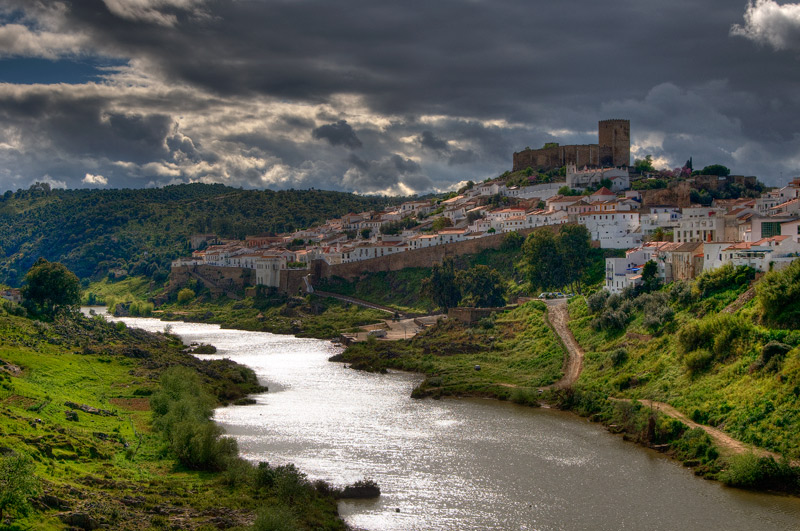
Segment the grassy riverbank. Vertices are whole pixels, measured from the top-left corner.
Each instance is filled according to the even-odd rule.
[[[186,353],[177,337],[149,333],[102,320],[79,317],[42,322],[8,314],[0,308],[0,460],[15,459],[30,460],[41,490],[32,500],[31,512],[26,516],[7,507],[5,529],[57,530],[72,527],[91,529],[100,526],[116,529],[272,529],[268,523],[280,522],[292,529],[345,529],[343,522],[338,518],[332,489],[324,484],[311,484],[294,467],[254,467],[235,457],[235,444],[220,435],[209,418],[211,405],[229,403],[261,389],[252,370],[227,360],[201,361]],[[191,392],[166,402],[182,405],[180,409],[160,412],[172,421],[153,423],[152,401],[168,390],[161,375],[178,367],[185,371],[179,382],[198,382],[184,387]]]
[[[533,401],[539,387],[553,383],[561,377],[564,351],[556,336],[545,322],[546,309],[544,303],[533,301],[507,312],[483,320],[476,326],[470,327],[456,321],[442,321],[412,339],[392,342],[373,340],[352,345],[334,360],[348,362],[355,368],[373,371],[395,368],[423,373],[428,377],[414,392],[415,396],[489,396],[529,403]]]
[[[695,283],[679,283],[642,295],[576,297],[569,302],[570,327],[585,353],[583,371],[572,389],[545,391],[541,396],[530,391],[558,379],[558,371],[549,373],[537,363],[549,356],[561,366],[552,348],[537,343],[525,344],[516,356],[508,354],[526,333],[545,337],[549,331],[541,303],[529,303],[516,310],[497,316],[493,325],[469,327],[452,323],[439,325],[414,340],[389,344],[380,342],[350,346],[338,359],[371,371],[391,367],[423,372],[427,380],[414,392],[416,396],[466,395],[475,394],[532,403],[542,399],[601,422],[630,439],[668,452],[701,474],[736,486],[798,491],[798,469],[790,466],[800,458],[800,347],[800,335],[795,328],[777,326],[769,320],[761,299],[749,292],[751,275],[747,271],[728,269],[703,276]],[[716,443],[703,431],[646,406],[648,400],[667,403],[697,424],[714,427],[743,443],[730,447]],[[789,319],[796,314],[796,302],[779,303],[781,310],[774,319]],[[529,320],[518,330],[502,326],[514,318],[527,311]],[[781,273],[767,277],[766,281],[792,285]],[[754,446],[754,454],[742,453],[747,444]]]

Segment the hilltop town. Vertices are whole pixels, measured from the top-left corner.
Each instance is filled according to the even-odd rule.
[[[286,291],[313,290],[307,277],[319,275],[322,267],[329,276],[348,269],[337,266],[359,262],[359,271],[387,270],[387,257],[400,254],[423,256],[422,250],[445,245],[418,265],[428,265],[446,255],[456,255],[499,244],[496,236],[511,232],[527,233],[537,228],[573,223],[585,226],[597,248],[625,250],[625,257],[607,258],[605,289],[615,293],[640,283],[643,265],[653,259],[658,265],[658,275],[665,281],[694,278],[702,272],[725,264],[746,265],[760,272],[784,267],[800,254],[800,178],[780,188],[766,192],[755,177],[691,173],[691,167],[666,174],[653,171],[642,172],[623,163],[630,152],[628,122],[623,120],[600,121],[600,145],[548,147],[514,154],[515,172],[477,184],[469,183],[448,197],[413,200],[378,211],[351,213],[308,228],[281,235],[251,235],[242,240],[221,240],[211,233],[192,236],[193,254],[172,262],[173,273],[189,273],[215,291],[263,284]],[[583,151],[596,154],[592,166],[577,167]],[[603,161],[624,164],[602,167]],[[415,264],[413,258],[396,264]],[[521,168],[522,163],[536,164]]]

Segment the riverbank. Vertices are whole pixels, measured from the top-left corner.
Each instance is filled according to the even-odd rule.
[[[195,300],[183,304],[169,303],[152,312],[152,316],[167,321],[180,321],[218,324],[224,328],[275,333],[322,339],[336,339],[344,332],[358,333],[361,326],[380,322],[387,317],[384,312],[351,304],[334,299],[310,295],[305,297],[277,297],[273,299],[246,298],[240,301],[223,298],[211,301]]]
[[[355,369],[376,370],[391,368],[418,371],[427,377],[414,391],[413,396],[485,396],[534,406],[544,402],[605,424],[611,432],[623,434],[625,438],[666,453],[693,469],[697,475],[720,480],[730,485],[757,489],[780,490],[797,494],[799,470],[791,465],[792,455],[775,459],[776,453],[745,444],[738,446],[745,451],[732,451],[733,445],[718,446],[698,422],[682,422],[680,418],[646,406],[647,395],[636,389],[647,381],[644,377],[616,376],[628,362],[641,356],[646,360],[653,354],[638,355],[633,347],[647,345],[651,337],[633,326],[628,335],[611,334],[608,343],[600,342],[605,334],[587,331],[590,325],[584,298],[575,298],[570,304],[570,323],[576,338],[587,347],[585,363],[577,368],[572,355],[564,363],[573,377],[538,379],[529,373],[526,382],[519,381],[519,361],[509,357],[488,338],[498,338],[494,328],[460,326],[453,323],[433,328],[412,341],[354,345],[333,359],[351,364]],[[523,305],[540,306],[526,327],[527,333],[540,336],[552,332],[540,301]],[[525,354],[529,366],[536,363],[544,351],[529,343]],[[484,373],[482,363],[499,363],[500,367]],[[738,296],[734,293],[720,299],[722,308]],[[699,378],[695,377],[685,383],[698,385]],[[792,367],[792,355],[788,355],[785,365]],[[559,342],[560,351],[563,356],[564,342]],[[751,404],[758,404],[758,399],[753,395]],[[557,380],[570,385],[553,385]],[[663,370],[670,366],[662,359]],[[599,384],[603,381],[612,382],[611,386]],[[752,455],[747,449],[755,447]],[[459,363],[452,363],[455,355]],[[498,323],[505,317],[497,316]]]
[[[185,347],[176,336],[150,333],[98,318],[73,317],[45,323],[11,315],[1,315],[0,320],[0,426],[3,459],[30,460],[41,488],[31,500],[32,510],[27,516],[6,506],[4,529],[94,529],[100,527],[129,530],[160,529],[252,529],[257,519],[290,521],[307,528],[344,529],[331,488],[321,484],[311,484],[296,468],[248,467],[236,458],[194,459],[191,447],[205,440],[228,450],[219,456],[230,455],[230,445],[212,429],[204,427],[203,413],[194,424],[183,424],[186,446],[176,454],[175,441],[168,445],[163,430],[153,423],[152,402],[162,388],[159,378],[169,368],[180,367],[197,380],[212,404],[226,404],[263,391],[252,370],[229,360],[201,360],[185,352]],[[288,497],[277,485],[291,486],[295,493]]]

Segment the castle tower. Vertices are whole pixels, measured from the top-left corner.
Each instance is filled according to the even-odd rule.
[[[630,121],[621,119],[600,120],[598,126],[600,157],[600,164],[606,166],[630,166]]]

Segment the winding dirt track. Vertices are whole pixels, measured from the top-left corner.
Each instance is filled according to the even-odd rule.
[[[566,299],[546,300],[547,308],[547,317],[551,327],[555,330],[562,342],[565,348],[567,357],[565,361],[564,376],[559,380],[546,388],[551,388],[562,389],[571,387],[578,379],[583,368],[584,352],[574,337],[568,326],[569,317]]]
[[[577,342],[568,326],[569,317],[566,300],[561,299],[547,301],[547,316],[550,324],[560,338],[567,352],[568,358],[565,362],[564,376],[557,382],[543,389],[562,389],[571,387],[578,379],[582,371],[584,358],[584,351]],[[759,456],[770,457],[779,460],[781,456],[769,451],[748,445],[713,427],[696,423],[673,407],[665,403],[646,400],[640,402],[668,416],[679,420],[691,428],[699,428],[706,432],[720,449],[721,453],[728,455],[742,454],[751,452]],[[632,400],[609,397],[610,401],[628,402]],[[791,465],[800,466],[800,462],[794,460]]]

